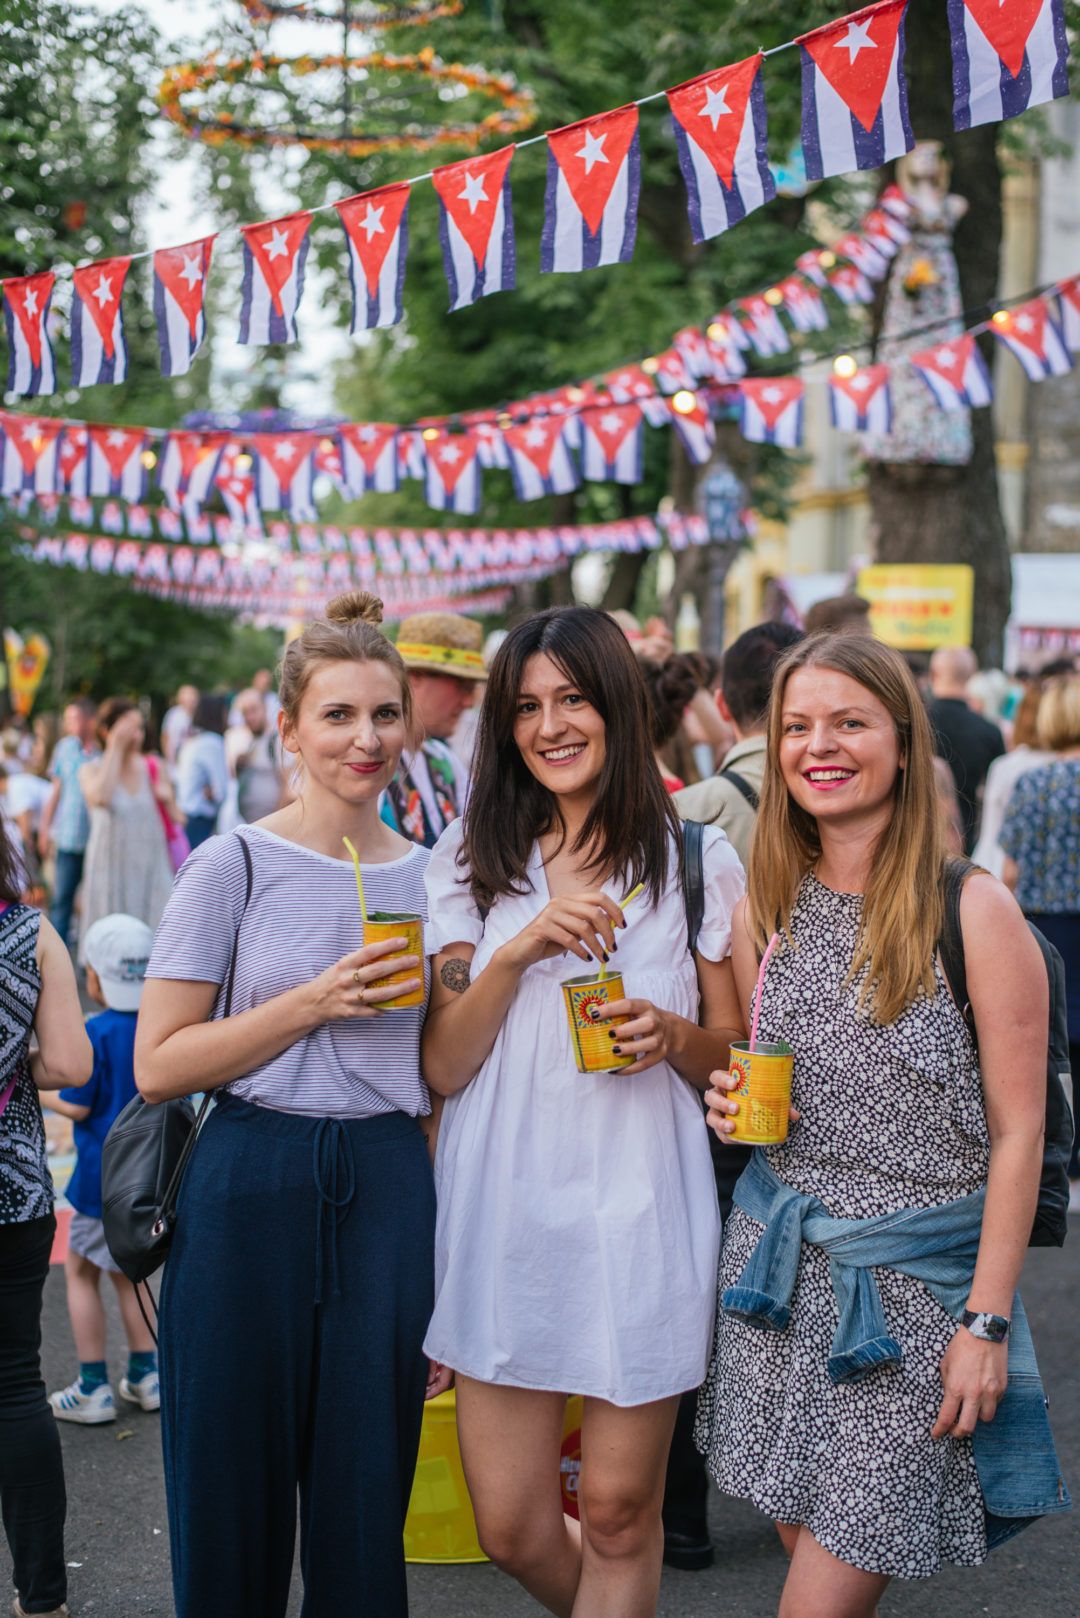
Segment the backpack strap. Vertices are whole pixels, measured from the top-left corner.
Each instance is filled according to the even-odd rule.
[[[241,915],[234,938],[226,984],[226,992],[222,1015],[226,1019],[231,1013],[240,928],[250,901],[253,884],[253,865],[251,853],[245,838],[236,833],[241,849],[245,866],[245,891]]]
[[[759,794],[742,775],[730,768],[725,768],[717,772],[717,778],[730,782],[740,793],[755,813],[759,810],[760,801]]]
[[[691,954],[695,952],[704,917],[705,894],[704,866],[703,861],[704,823],[692,820],[682,822],[682,879],[688,943]]]
[[[976,868],[972,862],[963,858],[952,858],[946,861],[944,869],[944,918],[942,931],[938,944],[944,973],[955,1002],[977,1043],[976,1030],[971,1012],[967,985],[965,955],[960,916],[960,906],[963,887],[968,877]]]

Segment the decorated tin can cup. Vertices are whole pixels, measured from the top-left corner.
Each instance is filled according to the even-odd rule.
[[[406,982],[412,978],[420,978],[420,986],[405,995],[379,1003],[382,1010],[406,1009],[423,1005],[425,998],[423,979],[423,963],[424,955],[422,918],[414,913],[397,914],[375,912],[369,915],[363,926],[363,940],[365,947],[397,937],[406,937],[406,948],[382,959],[392,961],[401,956],[416,956],[419,964],[379,979],[372,984],[373,989]]]
[[[792,1086],[793,1052],[785,1042],[770,1043],[758,1042],[752,1052],[746,1041],[732,1043],[729,1070],[738,1083],[727,1095],[739,1103],[739,1111],[733,1118],[734,1128],[728,1139],[753,1145],[779,1144],[787,1139]]]
[[[563,981],[562,988],[577,1070],[582,1073],[607,1072],[633,1066],[636,1059],[631,1055],[614,1055],[612,1048],[616,1038],[615,1028],[629,1021],[630,1017],[623,1015],[611,1021],[595,1021],[592,1013],[597,1010],[603,1013],[607,1005],[626,998],[621,973],[612,973],[604,978],[589,976]]]

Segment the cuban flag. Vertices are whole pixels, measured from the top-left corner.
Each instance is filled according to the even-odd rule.
[[[1030,107],[1069,95],[1067,67],[1068,49],[1063,0],[947,0],[952,52],[954,99],[954,127],[959,130],[1012,118]]]
[[[776,188],[767,160],[766,111],[761,79],[762,57],[759,53],[738,63],[704,74],[667,92],[682,174],[686,185],[693,240],[698,243],[718,235],[775,196]]]
[[[827,279],[828,285],[844,304],[850,306],[872,304],[874,297],[873,285],[856,265],[845,265],[829,273]]]
[[[196,513],[212,493],[223,449],[227,441],[226,434],[210,434],[179,430],[168,433],[161,451],[158,468],[158,485],[172,511]]]
[[[262,510],[281,510],[296,520],[313,521],[317,515],[313,493],[314,457],[317,446],[316,438],[308,433],[267,433],[250,435],[247,441],[255,456],[255,470],[259,505]]]
[[[777,283],[777,289],[782,295],[787,312],[796,330],[801,333],[826,330],[829,324],[827,311],[817,288],[802,276],[795,274]]]
[[[930,390],[940,408],[945,411],[989,405],[993,399],[989,370],[980,352],[974,334],[965,334],[955,339],[941,343],[927,350],[911,353],[907,357]]]
[[[610,404],[584,410],[580,417],[582,432],[581,449],[584,478],[593,481],[614,482],[626,485],[639,483],[643,476],[643,455],[644,423],[639,407],[634,404]]]
[[[861,229],[865,238],[886,259],[894,257],[900,246],[910,240],[911,232],[904,220],[883,207],[871,210],[863,220]]]
[[[578,487],[580,479],[565,434],[566,421],[563,416],[536,416],[528,421],[505,428],[503,434],[509,456],[516,497],[520,500],[533,500],[545,495],[566,493]]]
[[[668,424],[669,416],[666,400],[660,396],[655,382],[640,365],[629,365],[608,373],[603,378],[605,390],[616,403],[637,403],[650,426],[659,427]]]
[[[673,400],[666,400],[670,420],[676,429],[690,461],[695,465],[704,465],[710,459],[715,442],[715,427],[707,411],[703,406],[698,396],[694,394],[694,404],[691,410],[677,408]]]
[[[673,339],[673,346],[682,359],[690,376],[697,381],[710,379],[713,375],[713,364],[707,339],[701,329],[695,326],[689,326],[679,329]]]
[[[632,104],[547,134],[548,168],[541,247],[541,271],[576,271],[629,260],[634,250],[640,182],[640,154],[637,107]]]
[[[773,444],[788,448],[798,447],[802,441],[803,416],[805,387],[801,379],[792,376],[760,379],[745,379],[740,383],[741,399],[740,431],[748,441]]]
[[[904,68],[904,22],[908,0],[882,0],[798,38],[802,60],[802,140],[808,181],[816,181],[831,175],[876,168],[910,150],[915,143],[909,119]]]
[[[1074,354],[1080,352],[1080,275],[1059,283],[1057,290],[1061,329],[1067,347]]]
[[[394,493],[399,487],[397,425],[388,423],[343,424],[336,432],[341,458],[343,483],[350,498],[358,498],[368,492]]]
[[[312,214],[299,212],[276,220],[242,227],[244,263],[239,341],[242,345],[297,342],[296,313],[303,293],[304,273]]]
[[[463,424],[476,441],[479,465],[486,469],[498,468],[509,471],[510,461],[502,429],[498,422],[500,412],[492,410],[464,412],[461,418]]]
[[[172,377],[187,373],[205,335],[204,301],[214,239],[210,236],[183,246],[158,250],[153,255],[153,301],[160,350],[162,375]]]
[[[476,443],[469,435],[450,433],[442,429],[431,428],[426,430],[423,442],[426,462],[425,497],[431,508],[474,516],[479,506],[481,482]]]
[[[825,268],[821,261],[826,249],[810,249],[800,255],[795,262],[795,270],[823,290],[827,284]]]
[[[51,270],[27,276],[6,279],[2,283],[5,320],[9,357],[7,392],[27,397],[54,392],[56,387],[55,361],[48,333],[47,324],[55,278]]]
[[[874,281],[882,279],[888,273],[888,258],[861,234],[852,233],[840,239],[834,250],[837,257],[845,259],[860,269],[866,277]]]
[[[999,311],[991,319],[990,330],[1019,360],[1030,380],[1037,381],[1067,373],[1071,368],[1072,362],[1062,334],[1052,317],[1049,306],[1043,298],[1035,298],[1009,311]]]
[[[905,223],[910,219],[914,211],[914,204],[898,184],[890,183],[882,192],[878,199],[878,205],[899,221]]]
[[[662,392],[669,394],[693,389],[694,380],[681,353],[673,346],[653,357],[651,367],[657,383]]]
[[[396,446],[398,477],[424,482],[426,475],[426,456],[422,432],[416,428],[400,430],[397,433]]]
[[[74,292],[71,316],[71,359],[74,385],[79,387],[100,383],[120,383],[126,378],[127,358],[122,309],[122,291],[131,262],[131,257],[117,257],[96,262],[73,271]]]
[[[727,340],[726,336],[718,340],[707,336],[711,366],[711,379],[720,383],[734,382],[747,373],[747,365],[741,349]]]
[[[261,515],[258,504],[255,479],[251,471],[241,470],[236,463],[241,452],[238,444],[232,443],[226,449],[221,458],[215,484],[221,495],[228,514],[228,532],[225,537],[230,537],[233,528],[239,526],[251,534],[262,533]],[[215,519],[215,536],[220,544],[222,536],[217,530],[218,519]]]
[[[88,492],[90,496],[110,497],[132,502],[140,502],[145,498],[147,478],[143,457],[147,449],[148,435],[145,431],[104,425],[88,427],[89,439],[89,459]]]
[[[0,430],[3,436],[3,459],[0,474],[0,494],[7,496],[24,493],[37,494],[56,493],[58,486],[58,470],[57,441],[63,426],[62,420],[5,414],[0,417]]]
[[[86,426],[68,426],[64,427],[58,453],[58,491],[73,499],[86,499],[88,488],[89,435]]]
[[[790,345],[786,331],[779,317],[778,309],[761,294],[739,300],[739,306],[744,315],[744,328],[758,354],[763,358],[789,351]]]
[[[352,304],[351,333],[397,324],[403,317],[403,292],[408,241],[408,208],[410,187],[402,182],[350,197],[334,205],[345,234],[349,257]]]
[[[850,378],[834,374],[829,377],[829,392],[832,427],[844,431],[865,431],[882,434],[891,432],[892,412],[888,365],[875,364],[858,369]]]
[[[485,295],[514,288],[516,259],[509,172],[515,148],[509,146],[490,154],[434,169],[432,181],[440,203],[440,239],[452,311],[465,307]]]

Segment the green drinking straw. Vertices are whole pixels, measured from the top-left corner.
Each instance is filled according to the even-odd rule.
[[[342,840],[353,861],[360,909],[363,922],[366,924],[368,918],[366,909],[360,862],[357,852],[348,837],[344,836]]]

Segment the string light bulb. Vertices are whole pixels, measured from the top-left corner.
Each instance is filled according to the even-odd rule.
[[[429,427],[422,430],[422,438],[426,441],[430,442],[438,438],[439,434],[439,430],[433,427]]]
[[[827,249],[820,252],[818,259],[819,265],[825,269],[831,269],[836,265],[837,261],[836,254]]]
[[[855,358],[849,354],[840,354],[833,361],[833,371],[839,378],[848,379],[855,375],[858,369],[858,364]]]
[[[707,336],[714,342],[720,342],[726,337],[727,333],[725,325],[717,320],[709,324],[706,329]]]
[[[682,389],[674,394],[671,400],[672,408],[677,412],[684,415],[692,414],[697,408],[698,403],[696,394],[690,390]]]
[[[771,287],[764,292],[764,301],[771,306],[776,307],[780,306],[784,301],[782,292],[776,287]]]
[[[243,472],[250,470],[253,464],[253,458],[248,452],[242,452],[235,457],[234,467],[236,471]]]
[[[991,319],[993,324],[1000,327],[1008,324],[1010,317],[1008,311],[1002,310],[997,310],[992,314]]]
[[[141,463],[148,471],[157,465],[157,456],[155,452],[149,449],[142,452],[140,457]]]
[[[641,361],[641,368],[647,375],[653,375],[657,373],[659,369],[659,360],[654,356],[650,356]]]

